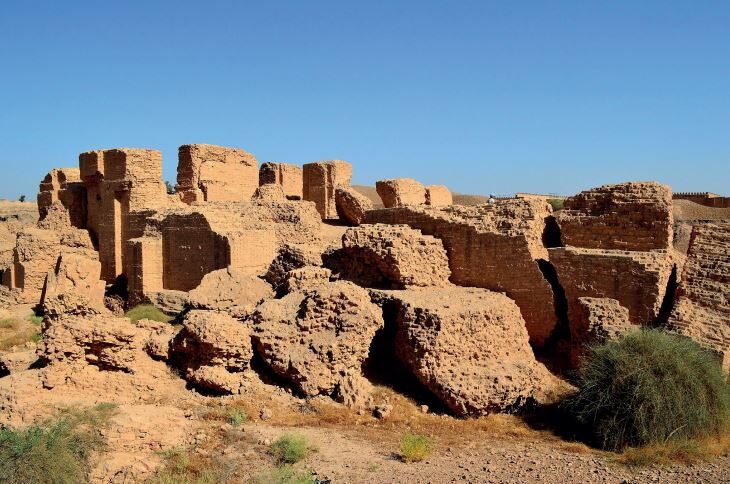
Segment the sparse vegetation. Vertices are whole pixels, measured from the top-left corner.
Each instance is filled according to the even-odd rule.
[[[400,450],[400,456],[405,463],[419,462],[425,459],[431,452],[431,443],[429,438],[423,435],[414,434],[410,432],[406,432],[401,439]]]
[[[708,461],[716,457],[730,453],[730,435],[701,439],[686,439],[678,441],[671,441],[639,447],[630,447],[624,450],[618,457],[618,461],[630,466],[639,466],[677,464],[689,465],[704,461]]]
[[[85,482],[90,468],[90,457],[92,453],[104,447],[104,440],[99,430],[106,425],[116,410],[116,404],[101,404],[86,410],[71,409],[62,412],[56,419],[22,429],[0,429],[0,482],[11,484],[18,483],[70,483]]]
[[[43,318],[32,313],[25,319],[13,317],[4,319],[0,321],[0,350],[7,350],[13,347],[21,346],[29,342],[33,342],[37,343],[40,339],[39,327]]]
[[[253,479],[253,483],[258,484],[311,484],[315,482],[312,471],[308,469],[296,469],[289,465],[283,465],[263,473],[257,476]]]
[[[228,423],[235,427],[240,426],[248,420],[248,416],[244,410],[239,408],[233,408],[228,410]]]
[[[149,480],[149,484],[214,484],[220,481],[218,474],[213,470],[201,459],[187,450],[176,448],[161,453],[163,460],[163,465],[158,470],[153,478]]]
[[[582,362],[576,381],[579,391],[566,400],[565,408],[588,432],[594,444],[609,450],[619,450],[629,446],[668,445],[687,450],[694,445],[684,441],[722,436],[730,424],[730,387],[715,358],[690,339],[655,330],[641,330],[630,333],[618,340],[590,349]]]
[[[135,323],[140,320],[145,319],[166,323],[171,321],[174,317],[169,316],[153,305],[149,304],[143,304],[135,307],[126,312],[125,316]]]
[[[34,312],[28,316],[29,321],[33,324],[37,326],[41,324],[43,320],[43,316],[39,315]]]
[[[284,434],[271,444],[270,449],[270,454],[276,459],[278,464],[293,464],[298,462],[305,458],[309,449],[306,438],[304,436],[292,434]]]
[[[19,202],[25,202],[26,200],[26,195],[20,195],[18,199]]]
[[[563,209],[564,207],[564,199],[555,198],[551,198],[546,201],[552,206],[553,210],[554,211],[558,211]]]

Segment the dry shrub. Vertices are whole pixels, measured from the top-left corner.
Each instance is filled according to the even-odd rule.
[[[163,465],[157,471],[153,478],[149,480],[149,484],[214,484],[221,481],[219,475],[212,469],[207,461],[185,449],[174,448],[162,453]]]
[[[280,465],[297,463],[305,458],[309,450],[306,438],[304,436],[292,434],[284,434],[271,444],[269,451]]]
[[[674,464],[678,463],[688,465],[710,460],[716,457],[730,453],[730,435],[725,435],[702,439],[671,441],[639,447],[628,447],[618,456],[617,461],[630,466],[645,466],[659,464]]]
[[[400,448],[400,455],[402,460],[407,463],[419,462],[425,459],[431,452],[431,444],[430,440],[427,436],[414,434],[410,432],[406,432],[402,438]]]
[[[566,400],[565,407],[578,423],[585,427],[596,445],[609,450],[619,450],[628,446],[661,445],[722,435],[730,424],[730,388],[716,358],[690,339],[656,330],[637,330],[619,339],[590,349],[579,370],[577,381],[578,392]]]
[[[23,429],[0,429],[0,482],[11,484],[19,483],[67,483],[86,482],[91,467],[90,458],[93,452],[103,449],[105,442],[99,430],[107,425],[109,420],[116,410],[116,404],[100,404],[87,410],[69,409],[61,412],[55,419]]]

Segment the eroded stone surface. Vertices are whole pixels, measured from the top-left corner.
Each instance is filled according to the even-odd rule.
[[[365,222],[366,212],[374,207],[369,199],[350,187],[337,187],[335,191],[335,197],[336,207],[339,218],[353,225],[359,225]]]
[[[426,189],[422,184],[411,178],[400,178],[396,179],[387,179],[376,182],[376,190],[386,208],[399,207],[414,205],[422,205],[426,203]]]
[[[304,292],[293,292],[281,299],[265,301],[257,308],[252,317],[254,328],[253,338],[258,352],[275,373],[288,380],[302,393],[309,396],[335,394],[341,383],[342,376],[349,372],[360,374],[360,369],[367,356],[374,333],[382,326],[382,315],[380,309],[371,302],[367,291],[348,282],[340,281],[316,287]]]
[[[258,163],[254,155],[242,149],[202,144],[192,144],[179,147],[179,157],[177,183],[177,190],[182,200],[186,203],[209,201],[244,201],[250,199],[258,186]]]
[[[557,323],[552,287],[541,272],[538,261],[547,259],[547,250],[542,242],[545,229],[545,219],[553,214],[550,206],[543,200],[516,199],[512,200],[501,200],[496,203],[475,206],[421,207],[405,207],[368,211],[368,223],[404,224],[441,240],[448,255],[452,283],[463,286],[480,287],[505,293],[517,303],[526,322],[531,342],[540,347],[551,334]]]
[[[606,185],[582,192],[565,200],[563,209],[556,214],[564,245],[597,249],[644,251],[659,249],[665,250],[671,248],[673,219],[671,189],[667,186],[652,182],[629,182],[615,185]]]
[[[342,240],[343,248],[328,258],[327,265],[342,278],[352,281],[362,286],[397,289],[412,286],[448,286],[450,273],[447,256],[441,240],[424,234],[406,225],[395,225],[377,224],[348,229]]]
[[[323,220],[334,219],[338,219],[335,198],[335,191],[338,186],[350,186],[352,175],[352,165],[347,162],[339,160],[327,161],[308,163],[303,166],[303,199],[310,201],[315,202],[317,210],[320,214]]]
[[[687,257],[677,294],[676,304],[669,317],[668,328],[696,340],[717,354],[725,371],[730,372],[730,224],[725,223],[697,225],[693,228]]]
[[[457,415],[481,415],[493,412],[515,411],[525,405],[542,400],[555,383],[547,369],[535,360],[523,319],[516,304],[504,295],[482,289],[453,287],[449,289],[437,288],[415,289],[388,292],[388,296],[397,304],[397,329],[395,344],[397,355],[423,384],[433,392]]]

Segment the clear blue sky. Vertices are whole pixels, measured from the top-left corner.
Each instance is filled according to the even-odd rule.
[[[595,185],[630,180],[659,180],[679,190],[708,190],[730,195],[730,1],[692,1],[366,1],[60,1],[4,0],[0,8],[0,197],[34,196],[41,177],[52,167],[77,165],[78,153],[101,147],[148,147],[163,150],[165,179],[175,180],[177,145],[188,143],[210,143],[246,148],[260,159],[301,163],[322,159],[346,159],[354,164],[354,182],[371,184],[382,178],[412,176],[426,183],[444,183],[457,192],[505,194],[517,191],[572,193]]]

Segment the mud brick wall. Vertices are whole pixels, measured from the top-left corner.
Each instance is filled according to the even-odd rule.
[[[552,288],[542,273],[537,262],[537,258],[547,258],[547,252],[539,242],[544,218],[550,211],[537,202],[512,200],[501,206],[462,207],[454,206],[441,209],[422,207],[406,207],[375,210],[367,212],[367,222],[372,223],[404,224],[441,239],[448,255],[452,283],[463,286],[479,287],[504,292],[516,302],[526,322],[532,344],[541,346],[557,324]]]
[[[314,203],[323,220],[334,219],[338,219],[335,198],[335,189],[339,186],[350,186],[352,175],[352,165],[344,161],[334,160],[304,164],[303,169],[303,199]]]
[[[227,234],[226,238],[228,245],[227,251],[229,255],[230,267],[254,275],[264,274],[276,256],[278,244],[276,233],[273,229],[253,229],[249,230],[242,230]]]
[[[303,193],[303,169],[295,165],[284,163],[267,162],[261,165],[259,172],[259,185],[275,184],[281,186],[286,197],[293,200],[302,199]]]
[[[168,203],[165,187],[162,181],[162,154],[155,150],[124,148],[82,153],[79,157],[80,174],[86,188],[87,196],[87,225],[98,241],[99,257],[102,267],[102,277],[108,282],[113,282],[118,275],[128,273],[128,268],[125,263],[126,242],[141,235],[144,225],[145,214],[151,213],[157,207],[163,207]]]
[[[163,250],[161,237],[140,237],[127,241],[128,261],[129,268],[128,275],[128,290],[133,300],[139,301],[144,299],[144,292],[161,291],[163,288]]]
[[[383,203],[384,207],[388,208],[426,204],[426,188],[419,182],[410,178],[399,178],[397,179],[387,179],[376,182],[376,190]]]
[[[38,208],[40,219],[44,219],[47,215],[49,207],[56,202],[60,202],[68,212],[69,220],[72,226],[82,228],[86,227],[86,194],[80,176],[79,168],[59,168],[51,170],[44,178],[40,184],[37,199]]]
[[[561,230],[564,245],[588,248],[644,251],[671,248],[673,222],[671,189],[667,186],[651,182],[630,182],[616,185],[607,185],[582,192],[565,200],[564,209],[556,213],[556,218]]]
[[[186,203],[209,201],[244,201],[250,199],[258,186],[258,163],[254,155],[242,149],[202,144],[180,145],[178,156],[177,190],[182,200]]]
[[[579,319],[580,309],[578,299],[582,297],[605,298],[615,299],[629,311],[629,320],[636,325],[645,325],[653,323],[661,306],[672,269],[672,261],[666,251],[643,252],[576,248],[574,246],[549,249],[550,261],[556,269],[560,283],[564,289],[568,304],[568,317],[574,322]]]
[[[434,206],[445,206],[453,204],[453,198],[451,193],[447,187],[442,185],[430,185],[425,188],[426,191],[425,196],[427,205]]]
[[[689,249],[677,293],[676,304],[669,317],[668,325],[670,329],[694,339],[715,352],[720,357],[724,370],[730,372],[730,223],[697,225],[692,230]]]
[[[197,213],[185,215],[170,215],[164,222],[162,229],[163,263],[163,288],[184,291],[190,291],[199,285],[204,275],[215,270],[227,267],[229,263],[228,245],[226,239],[213,231],[204,215]]]

